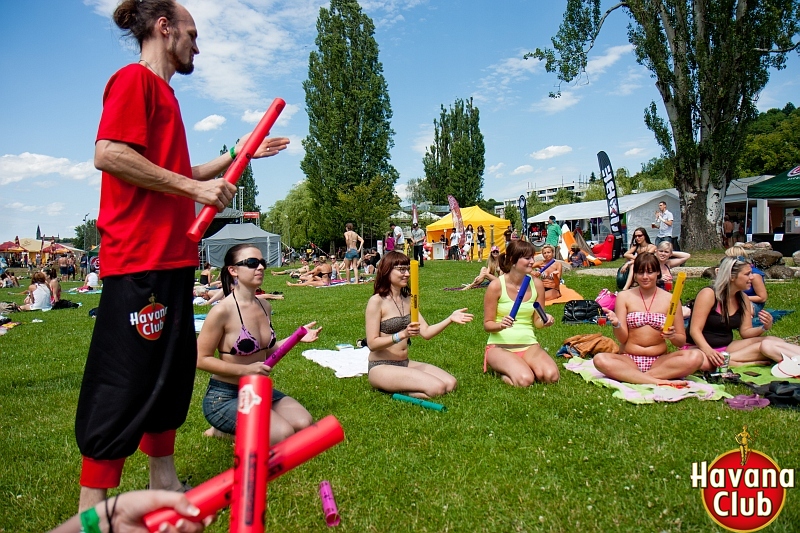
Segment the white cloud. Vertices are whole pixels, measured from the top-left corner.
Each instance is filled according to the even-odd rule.
[[[544,70],[538,60],[527,60],[523,59],[526,50],[519,50],[515,56],[503,59],[487,68],[489,74],[479,80],[478,88],[474,93],[473,97],[476,102],[485,102],[500,106],[510,104],[517,100],[514,94],[513,86],[528,79],[531,75]]]
[[[511,173],[511,175],[516,175],[527,174],[533,172],[533,167],[530,165],[523,165],[514,169]]]
[[[412,142],[411,149],[423,157],[425,154],[427,149],[433,144],[434,138],[434,133],[435,129],[433,124],[420,124],[418,127],[418,131]]]
[[[636,147],[638,148],[633,148],[624,152],[625,157],[626,156],[635,156],[640,154],[644,152],[645,150],[644,148],[640,148]]]
[[[627,96],[643,86],[642,81],[641,81],[645,76],[646,69],[638,65],[634,67],[629,67],[627,72],[623,79],[617,84],[609,94],[619,96]]]
[[[195,70],[192,76],[175,78],[178,83],[186,83],[200,94],[217,102],[231,105],[239,109],[251,109],[255,106],[266,107],[269,103],[264,93],[271,79],[304,76],[308,65],[308,54],[316,35],[316,21],[321,7],[329,7],[328,0],[185,0],[184,4],[194,18],[198,31],[198,45],[201,53],[195,58]],[[365,11],[380,24],[391,25],[403,21],[401,12],[414,8],[424,2],[420,0],[377,0],[361,3]],[[82,0],[96,13],[107,19],[112,28],[110,17],[119,0]]]
[[[607,69],[615,64],[624,56],[633,51],[634,47],[632,44],[625,44],[611,47],[607,49],[603,55],[593,57],[588,60],[586,68],[586,75],[598,75],[604,73]]]
[[[13,202],[3,205],[4,209],[15,212],[40,213],[50,216],[57,216],[62,214],[66,206],[66,204],[62,202],[54,202],[43,206],[39,205],[27,205],[17,201],[18,202]]]
[[[0,157],[0,186],[28,179],[51,174],[57,174],[75,180],[82,180],[92,178],[99,179],[100,173],[94,168],[93,161],[75,162],[65,158],[58,158],[40,154],[24,153],[17,155],[6,154]]]
[[[226,122],[226,118],[220,115],[213,114],[201,120],[194,125],[193,128],[196,131],[209,131],[213,130],[218,129]]]
[[[402,199],[407,199],[408,191],[408,187],[406,183],[401,183],[403,184],[396,184],[395,187],[395,194]]]
[[[576,89],[566,89],[561,91],[560,97],[556,98],[550,98],[549,96],[541,98],[540,101],[532,105],[531,108],[534,111],[541,111],[547,114],[555,114],[578,104],[582,98],[576,94]]]
[[[302,143],[302,137],[295,135],[288,135],[290,143],[285,151],[288,155],[296,156],[297,155],[304,156],[305,152]]]
[[[300,109],[299,105],[287,103],[276,121],[276,125],[282,127],[287,127],[291,119]],[[266,109],[262,110],[252,110],[248,109],[242,114],[241,119],[244,122],[252,124],[258,123],[261,119],[266,111]]]
[[[552,145],[542,149],[534,152],[530,154],[531,157],[538,160],[543,160],[552,158],[567,154],[572,151],[572,147],[566,145],[562,145],[556,146]]]
[[[490,174],[495,174],[506,165],[502,162],[499,163],[491,166],[487,169],[487,173]]]

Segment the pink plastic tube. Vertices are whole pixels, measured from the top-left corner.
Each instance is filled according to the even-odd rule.
[[[258,375],[248,375],[239,379],[238,406],[234,452],[234,479],[230,529],[230,533],[263,533],[265,528],[264,524],[267,492],[267,475],[269,456],[270,415],[272,399],[272,383],[269,377]]]
[[[264,364],[272,368],[307,334],[307,330],[301,326],[289,337],[265,360]]]
[[[272,447],[269,452],[268,473],[268,483],[303,463],[313,458],[344,440],[344,431],[335,416],[329,415]],[[182,518],[194,522],[200,522],[209,516],[213,515],[231,503],[234,480],[234,469],[231,468],[187,492],[185,497],[201,511],[197,517],[184,517],[171,508],[166,508],[154,511],[144,516],[143,522],[151,533],[157,533],[161,524],[167,522],[173,525]]]
[[[285,106],[285,100],[276,97],[269,107],[235,159],[224,174],[223,179],[233,184],[237,183],[247,165],[253,157],[257,149],[267,135]],[[190,240],[198,243],[218,211],[212,206],[204,206],[187,234]]]
[[[320,483],[319,492],[326,524],[329,527],[339,526],[340,518],[337,507],[330,484],[326,479]]]

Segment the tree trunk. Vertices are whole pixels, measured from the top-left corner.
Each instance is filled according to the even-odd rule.
[[[720,228],[722,205],[722,192],[711,184],[707,185],[705,190],[693,188],[684,183],[679,185],[679,192],[681,203],[681,212],[682,218],[681,225],[680,246],[683,251],[710,250],[721,246]],[[684,185],[686,190],[681,190],[680,185]]]

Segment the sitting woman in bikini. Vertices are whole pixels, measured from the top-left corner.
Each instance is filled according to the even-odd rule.
[[[278,341],[272,326],[270,304],[256,297],[256,289],[262,285],[266,263],[259,249],[247,244],[238,244],[227,251],[221,275],[221,280],[226,297],[210,310],[198,338],[198,356],[197,367],[212,374],[203,403],[203,414],[212,427],[204,433],[208,436],[227,437],[235,433],[237,407],[238,381],[241,376],[258,374],[268,376],[272,369],[263,362],[284,341]],[[273,388],[270,424],[270,443],[275,444],[313,423],[311,415],[298,401]],[[300,342],[314,342],[322,328],[313,329],[316,321],[304,326],[309,331]]]
[[[500,256],[500,267],[504,274],[489,284],[484,299],[484,330],[490,334],[485,351],[484,372],[490,367],[501,376],[505,383],[518,387],[527,387],[538,381],[542,383],[553,383],[558,381],[559,373],[555,362],[538,343],[534,329],[553,325],[555,319],[549,314],[545,323],[531,305],[537,301],[543,308],[545,300],[544,285],[538,277],[533,276],[515,320],[509,314],[520,290],[522,280],[534,270],[535,247],[529,242],[512,239],[506,252]]]
[[[407,355],[411,337],[421,337],[427,340],[437,335],[452,323],[464,324],[473,320],[473,315],[466,313],[466,308],[456,310],[446,319],[436,324],[428,325],[420,312],[418,322],[410,322],[410,260],[406,255],[393,251],[385,254],[378,265],[374,285],[374,295],[369,299],[366,309],[366,340],[370,349],[368,368],[369,383],[375,388],[387,392],[399,392],[418,398],[430,398],[443,395],[454,390],[457,384],[456,378],[434,365],[410,360]]]
[[[723,365],[724,359],[722,352],[730,353],[730,366],[753,363],[773,363],[781,361],[783,353],[789,357],[800,357],[800,348],[777,337],[763,335],[773,326],[773,318],[769,312],[762,310],[757,315],[762,325],[752,326],[753,307],[745,292],[752,286],[753,273],[751,264],[744,257],[724,257],[720,264],[713,286],[702,289],[696,297],[690,322],[688,343],[693,347],[699,348],[705,356],[704,370],[712,370]],[[734,340],[733,330],[739,330],[741,339]]]
[[[462,288],[462,290],[472,289],[482,287],[487,287],[491,281],[495,280],[502,273],[499,267],[499,260],[500,252],[498,246],[492,246],[489,258],[488,258],[486,266],[482,267],[478,275],[474,279],[472,283]]]
[[[534,263],[531,275],[536,278],[541,278],[544,289],[544,300],[554,300],[561,297],[560,287],[563,270],[562,264],[557,260],[542,272],[541,268],[555,258],[555,248],[551,245],[547,244],[542,247],[541,251],[543,259]]]
[[[617,274],[617,282],[618,288],[625,290],[629,289],[633,284],[634,274],[633,270],[630,268],[638,255],[646,252],[655,253],[657,249],[655,245],[651,243],[648,232],[642,227],[637,227],[633,233],[633,238],[629,250],[623,254],[627,262],[620,267]]]
[[[687,385],[685,381],[670,381],[691,374],[700,369],[704,362],[703,353],[696,349],[682,349],[668,354],[667,339],[676,347],[681,347],[687,342],[681,306],[678,306],[673,325],[663,331],[670,305],[671,294],[657,287],[661,266],[654,253],[644,252],[638,254],[632,266],[634,281],[639,285],[618,294],[614,311],[604,308],[615,335],[621,346],[621,354],[601,353],[594,356],[594,366],[610,378],[628,383],[679,386]]]

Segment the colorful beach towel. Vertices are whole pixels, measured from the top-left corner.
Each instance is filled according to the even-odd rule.
[[[688,388],[678,389],[670,387],[640,384],[632,384],[620,382],[607,377],[594,367],[593,360],[586,360],[579,358],[573,358],[564,364],[565,368],[582,376],[585,381],[601,386],[616,389],[611,396],[637,404],[643,404],[659,402],[676,402],[686,398],[694,397],[700,400],[719,400],[723,398],[732,398],[731,394],[725,392],[723,385],[713,385],[695,376],[688,376],[685,380],[689,382]]]
[[[561,296],[557,299],[545,301],[545,305],[548,306],[554,304],[565,303],[572,300],[583,300],[584,298],[576,291],[562,284],[559,289]]]
[[[314,349],[302,351],[302,355],[306,358],[324,367],[333,369],[337,378],[355,377],[366,374],[368,370],[368,358],[370,351],[368,347],[338,350],[324,350]]]
[[[751,364],[731,367],[731,371],[737,374],[742,382],[758,385],[765,385],[772,382],[786,381],[792,383],[800,383],[800,379],[795,378],[777,377],[773,376],[771,372],[773,365],[757,365]]]

